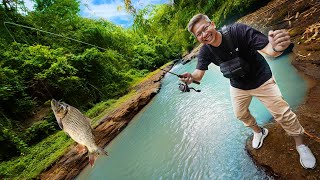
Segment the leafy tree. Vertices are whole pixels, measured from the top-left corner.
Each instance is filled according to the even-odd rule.
[[[195,39],[187,30],[186,26],[190,18],[197,13],[204,13],[214,20],[218,26],[232,22],[240,16],[248,12],[252,7],[257,8],[262,2],[255,0],[211,0],[207,1],[203,0],[198,1],[188,0],[174,0],[173,3],[147,7],[141,10],[137,10],[130,0],[124,0],[126,8],[134,17],[133,27],[125,29],[103,19],[87,19],[79,16],[79,10],[80,0],[35,0],[35,10],[30,12],[24,7],[23,1],[4,0],[0,6],[0,23],[9,22],[4,26],[0,25],[0,142],[6,144],[5,151],[13,151],[7,156],[0,157],[0,159],[6,159],[27,152],[29,147],[57,130],[56,122],[52,121],[51,115],[23,130],[19,126],[26,118],[30,118],[44,103],[53,98],[62,100],[82,110],[86,110],[99,102],[117,98],[127,93],[133,81],[138,78],[174,59],[179,58],[184,54],[190,51],[197,43]]]

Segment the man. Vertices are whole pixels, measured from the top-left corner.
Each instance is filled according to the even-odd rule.
[[[250,127],[253,131],[252,147],[258,149],[262,146],[264,138],[268,135],[268,129],[259,127],[255,119],[250,113],[248,108],[253,96],[260,100],[272,114],[274,118],[291,137],[295,140],[296,148],[300,156],[300,164],[307,169],[316,167],[316,159],[308,147],[303,144],[303,137],[304,129],[300,124],[295,114],[291,110],[288,104],[283,98],[278,86],[273,78],[272,73],[268,64],[259,51],[270,56],[277,57],[290,45],[290,35],[284,30],[280,30],[270,31],[267,37],[260,32],[250,27],[243,24],[233,24],[227,29],[234,48],[237,49],[238,55],[242,59],[248,64],[249,70],[245,72],[244,76],[230,78],[230,92],[234,112],[237,118],[243,122],[245,126]],[[226,62],[232,51],[229,47],[225,35],[215,29],[215,23],[210,20],[206,15],[198,14],[191,19],[188,25],[189,32],[193,34],[200,43],[204,44],[201,48],[198,57],[198,63],[196,69],[192,74],[188,73],[181,74],[183,76],[180,80],[189,84],[193,81],[200,81],[204,75],[210,63],[213,63],[221,67],[221,59]]]

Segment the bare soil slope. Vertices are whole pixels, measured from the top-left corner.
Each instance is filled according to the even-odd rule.
[[[319,165],[313,170],[306,170],[300,165],[299,156],[295,149],[295,145],[293,139],[285,134],[284,130],[278,124],[274,123],[267,126],[271,132],[264,142],[264,146],[258,150],[251,149],[251,142],[252,136],[248,139],[246,147],[248,151],[258,166],[262,167],[270,174],[279,179],[320,179],[320,118],[320,86],[319,82],[320,78],[320,34],[318,34],[320,27],[320,1],[313,0],[309,1],[301,0],[274,0],[264,7],[255,12],[240,19],[239,21],[252,26],[266,33],[270,30],[281,29],[288,29],[295,47],[293,48],[294,56],[293,65],[305,75],[312,79],[309,91],[304,103],[295,111],[298,117],[300,122],[307,132],[305,142],[313,152]]]

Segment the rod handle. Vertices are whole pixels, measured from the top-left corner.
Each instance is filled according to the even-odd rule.
[[[192,82],[199,85],[200,83],[200,82],[193,80]],[[183,76],[181,75],[176,75],[180,78],[183,78]]]
[[[200,82],[196,81],[193,80],[193,83],[198,84],[200,84]]]

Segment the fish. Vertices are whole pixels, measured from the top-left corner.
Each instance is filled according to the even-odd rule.
[[[66,103],[62,102],[52,99],[51,102],[51,108],[58,123],[59,127],[75,141],[79,144],[86,147],[88,151],[89,161],[89,165],[93,166],[95,161],[99,155],[108,155],[108,153],[101,148],[97,146],[95,142],[92,128],[90,124],[90,119],[83,114],[76,108]]]

